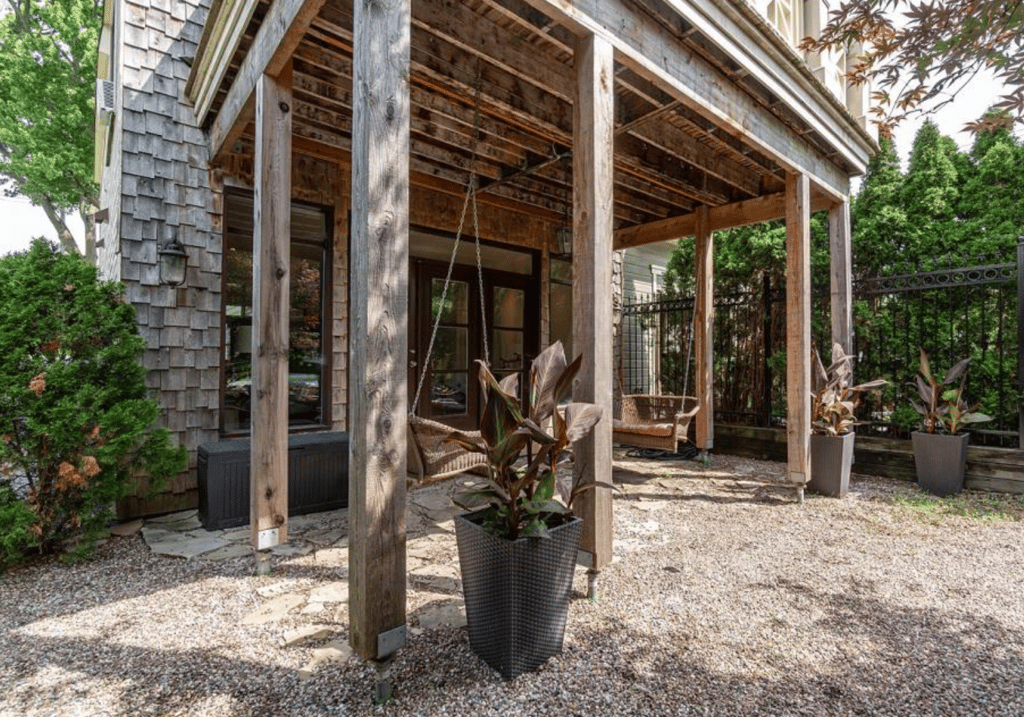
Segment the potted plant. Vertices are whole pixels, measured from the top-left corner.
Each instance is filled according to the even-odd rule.
[[[991,420],[987,415],[977,412],[978,404],[969,408],[963,398],[970,357],[954,365],[939,383],[932,373],[927,352],[920,348],[920,370],[915,382],[922,403],[912,402],[913,407],[922,417],[923,430],[911,433],[918,483],[921,488],[939,496],[945,496],[959,493],[963,487],[969,433],[962,432],[965,425]],[[943,388],[952,385],[958,380],[960,386],[953,388]]]
[[[535,668],[561,651],[571,586],[583,522],[571,513],[572,500],[595,483],[584,484],[559,465],[568,457],[571,444],[588,434],[603,414],[599,407],[585,403],[558,404],[567,397],[582,361],[580,357],[568,365],[560,342],[556,342],[534,359],[528,380],[528,410],[524,410],[516,396],[517,374],[498,382],[483,362],[479,362],[479,377],[485,402],[479,434],[453,431],[446,439],[487,457],[488,478],[455,496],[457,504],[475,511],[455,517],[456,532],[471,648],[506,679]]]
[[[862,392],[884,386],[887,382],[881,378],[851,387],[853,357],[845,352],[839,343],[833,345],[832,363],[826,370],[817,351],[812,350],[811,430],[811,468],[808,489],[830,496],[843,498],[848,490],[855,435],[852,429],[857,423],[854,413]]]

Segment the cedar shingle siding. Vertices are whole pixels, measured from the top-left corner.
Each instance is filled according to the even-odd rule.
[[[116,113],[110,161],[104,172],[101,205],[110,208],[110,222],[103,226],[98,261],[103,276],[125,282],[128,300],[136,307],[141,334],[149,346],[143,362],[150,371],[147,380],[165,411],[165,422],[179,442],[190,447],[189,471],[172,482],[168,494],[143,504],[144,487],[122,507],[122,512],[159,512],[196,503],[195,448],[218,437],[221,270],[220,192],[211,191],[206,142],[190,108],[178,100],[190,69],[184,58],[194,56],[209,2],[192,0],[128,0],[118,4],[115,19],[114,52]],[[160,285],[156,249],[161,220],[176,230],[188,253],[188,276],[182,289]]]

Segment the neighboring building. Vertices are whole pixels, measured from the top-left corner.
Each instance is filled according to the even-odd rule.
[[[750,220],[725,210],[758,200],[757,211],[779,214],[788,172],[807,172],[811,206],[842,206],[851,176],[861,173],[875,144],[864,128],[863,90],[844,87],[841,53],[801,63],[791,48],[825,14],[823,2],[759,3],[772,26],[734,0],[656,5],[667,16],[652,24],[628,0],[575,2],[570,10],[544,0],[488,0],[469,4],[413,0],[408,295],[408,398],[412,397],[430,335],[431,317],[461,213],[473,137],[481,137],[476,157],[480,183],[482,297],[473,246],[465,245],[456,262],[450,312],[445,315],[420,413],[466,426],[478,411],[471,361],[482,354],[485,333],[496,370],[514,371],[556,337],[570,345],[580,300],[574,297],[571,260],[559,252],[557,236],[571,212],[574,68],[575,39],[618,18],[649,34],[647,45],[609,35],[615,50],[615,242],[633,248],[637,232],[651,226],[661,243],[675,238],[664,222],[692,235],[696,211],[704,205],[737,224]],[[256,66],[282,81],[290,105],[290,293],[287,414],[292,431],[345,430],[350,426],[350,342],[357,320],[350,247],[357,238],[353,177],[355,40],[352,3],[334,0],[106,0],[100,51],[96,175],[102,185],[97,259],[104,277],[123,281],[149,348],[145,360],[172,433],[190,449],[190,467],[162,497],[129,499],[122,510],[142,515],[196,504],[196,449],[201,444],[248,435],[254,409],[252,395],[254,300],[253,268],[260,169],[257,164]],[[654,292],[672,245],[652,243],[627,250],[615,277],[626,297]],[[188,270],[180,287],[161,283],[158,251],[175,237],[184,248]],[[267,16],[282,24],[279,33],[263,22]],[[715,22],[736,35],[718,37]],[[663,51],[656,64],[644,55]]]
[[[624,315],[621,319],[617,356],[617,389],[625,393],[662,393],[661,376],[661,328],[656,314],[645,320],[635,315]],[[673,252],[678,244],[677,240],[652,243],[622,252],[622,299],[624,303],[653,302],[664,287],[664,276]]]

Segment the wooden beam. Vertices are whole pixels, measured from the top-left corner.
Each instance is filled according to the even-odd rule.
[[[488,192],[478,194],[478,204],[529,214],[532,220],[541,220],[558,224],[563,223],[563,214],[506,196]],[[351,166],[351,153],[349,149],[319,140],[297,134],[293,138],[293,147],[295,152],[330,161],[336,162],[345,167]],[[466,184],[445,179],[424,170],[410,170],[410,185],[461,198],[465,196]],[[411,166],[419,163],[411,159]],[[303,131],[298,127],[297,132]]]
[[[786,194],[782,192],[711,208],[709,212],[709,230],[720,231],[728,228],[782,219],[786,216]],[[615,249],[620,250],[694,235],[696,230],[696,212],[640,225],[625,227],[615,232]],[[810,208],[812,212],[831,208],[833,203],[828,197],[818,196],[811,201]]]
[[[694,325],[695,360],[696,368],[696,393],[700,406],[696,419],[696,446],[704,452],[714,447],[713,341],[714,306],[714,261],[713,234],[710,229],[708,207],[702,206],[696,210],[696,272],[695,281],[696,291]]]
[[[263,22],[221,106],[209,132],[210,158],[215,159],[225,147],[233,143],[240,135],[251,117],[252,96],[257,83],[263,75],[276,76],[290,59],[312,20],[327,0],[275,0]],[[198,118],[201,126],[206,124],[206,116]]]
[[[852,255],[849,201],[836,204],[830,211],[829,220],[830,254],[831,320],[832,339],[833,343],[839,343],[847,353],[852,352]]]
[[[786,185],[786,341],[787,361],[786,365],[787,407],[787,479],[797,487],[801,501],[804,487],[810,477],[810,433],[811,427],[810,404],[811,377],[810,364],[811,340],[811,308],[809,179],[806,175],[788,174]]]
[[[590,435],[574,445],[575,459],[574,470],[581,472],[583,481],[612,482],[612,275],[611,268],[613,221],[614,66],[612,45],[602,39],[589,34],[578,41],[575,58],[577,76],[574,109],[574,162],[573,339],[576,352],[583,355],[583,366],[574,384],[573,401],[593,402],[602,408],[603,416]],[[612,561],[612,497],[608,489],[588,490],[580,496],[577,511],[585,521],[580,551],[590,553],[590,570],[599,571]]]
[[[451,9],[434,1],[432,5],[418,6],[412,39],[413,82],[436,96],[447,97],[462,104],[470,112],[470,100],[476,97],[478,80],[463,68],[483,61],[480,110],[482,118],[493,118],[530,133],[547,144],[541,153],[548,154],[551,144],[569,146],[572,134],[567,126],[568,103],[564,90],[567,66],[553,58],[540,71],[536,56],[501,41],[508,33],[484,27],[473,30],[441,31],[420,21],[420,15],[433,18],[434,26],[450,21]],[[720,173],[737,180],[749,193],[752,186],[748,173],[737,179],[736,174],[748,171],[719,159],[713,161],[706,152],[699,154],[691,142],[685,146],[664,148],[656,143],[648,143],[642,152],[635,150],[643,143],[633,137],[621,137],[622,151],[617,158],[617,168],[689,200],[716,203],[727,201],[731,192],[717,177]],[[346,11],[331,5],[314,24],[321,31],[336,35],[344,43]],[[499,129],[493,137],[502,140],[508,131]],[[454,17],[470,18],[474,15],[459,11]],[[483,55],[477,46],[489,47]],[[414,101],[418,101],[418,93],[414,87]],[[414,148],[417,134],[414,123]],[[455,47],[445,47],[450,41]]]
[[[846,174],[806,142],[798,133],[723,75],[705,59],[684,45],[672,31],[648,18],[640,5],[625,0],[524,0],[529,4],[568,26],[577,34],[594,33],[611,43],[615,49],[617,60],[662,88],[673,97],[764,154],[789,171],[807,174],[818,184],[836,193],[846,194],[849,182]],[[866,162],[867,153],[862,157],[847,156],[858,163]]]
[[[761,176],[730,161],[725,154],[710,147],[673,125],[671,118],[662,117],[660,121],[645,123],[630,130],[629,134],[649,145],[656,146],[669,153],[681,158],[686,162],[748,195],[755,196],[761,191]],[[630,146],[620,140],[617,145],[625,149]]]
[[[853,121],[845,107],[845,99],[837,99],[829,90],[814,82],[812,73],[807,66],[802,53],[794,52],[777,33],[761,30],[766,24],[763,16],[753,7],[730,0],[695,1],[691,0],[667,0],[684,19],[743,70],[746,76],[754,80],[775,97],[779,98],[796,117],[824,139],[859,175],[865,171],[868,159],[876,148],[869,134]]]
[[[351,227],[349,403],[350,411],[349,550],[350,642],[355,652],[366,659],[383,659],[404,645],[406,614],[405,500],[407,395],[410,103],[409,85],[411,0],[380,0],[372,3],[355,2],[353,45],[352,223]]]
[[[195,72],[190,73],[190,82],[186,84],[185,92],[194,105],[197,117],[204,118],[219,90],[224,76],[248,26],[258,4],[258,0],[228,0],[212,18],[214,26],[198,58],[200,65]]]
[[[277,79],[264,74],[255,85],[256,123],[253,258],[253,315],[252,328],[254,353],[251,399],[251,540],[254,550],[266,549],[287,541],[288,495],[288,383],[291,165],[291,67],[288,63]]]

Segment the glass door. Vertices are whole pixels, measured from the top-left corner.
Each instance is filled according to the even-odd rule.
[[[479,308],[478,293],[463,269],[457,267],[445,293],[445,268],[429,263],[422,263],[417,271],[418,307],[415,314],[417,327],[416,353],[411,360],[411,379],[419,380],[419,368],[416,354],[425,358],[430,354],[429,363],[424,368],[427,372],[419,403],[415,409],[418,415],[446,423],[455,427],[468,428],[475,426],[477,390],[473,362],[477,355],[475,347],[478,340]],[[435,318],[440,317],[432,351],[429,345]]]
[[[496,285],[492,287],[491,338],[491,362],[493,375],[500,381],[511,373],[522,372],[527,368],[525,356],[525,293],[523,289]],[[522,396],[522,381],[520,381],[520,396]]]
[[[480,286],[475,267],[457,265],[443,297],[447,265],[419,259],[414,270],[415,289],[412,295],[416,305],[411,309],[414,325],[411,335],[409,386],[412,401],[419,376],[421,361],[430,353],[426,376],[418,405],[413,408],[417,415],[463,429],[477,429],[482,404],[475,360],[484,358],[484,327],[481,318]],[[500,380],[512,373],[526,370],[537,350],[540,296],[531,277],[484,269],[484,302],[488,324],[486,328],[492,373]],[[434,320],[440,314],[440,320],[432,351],[428,351]]]

